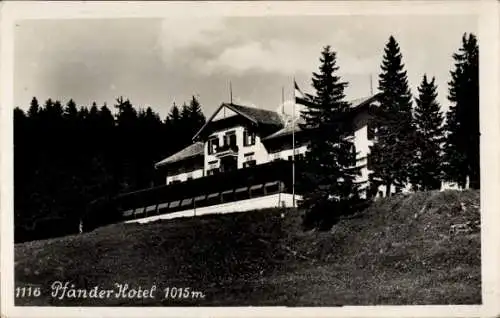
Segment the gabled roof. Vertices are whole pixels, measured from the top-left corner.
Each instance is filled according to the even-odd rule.
[[[197,137],[210,121],[212,120],[222,107],[226,107],[243,116],[256,124],[260,124],[275,125],[279,127],[277,131],[262,139],[267,140],[292,134],[293,131],[297,132],[301,131],[299,124],[303,122],[302,117],[296,117],[292,123],[292,118],[285,118],[277,112],[273,111],[233,104],[226,104],[224,103],[218,108],[203,127],[198,132],[193,139]],[[191,145],[163,160],[155,164],[155,168],[197,156],[202,156],[204,152],[204,142],[196,142]],[[370,105],[379,95],[374,95],[372,96],[360,98],[350,101],[352,111],[358,111],[365,107]]]
[[[202,156],[204,153],[204,143],[202,142],[196,142],[176,153],[166,158],[155,164],[155,168],[157,168],[167,164],[169,164],[190,158],[198,156]]]
[[[268,110],[245,106],[232,104],[227,104],[226,107],[242,115],[259,124],[279,125],[283,125],[282,116],[275,111]]]
[[[283,126],[284,123],[280,114],[274,111],[262,109],[229,103],[222,103],[219,107],[206,122],[198,132],[192,137],[194,141],[200,134],[208,125],[224,106],[225,107],[231,110],[253,122],[257,124]]]

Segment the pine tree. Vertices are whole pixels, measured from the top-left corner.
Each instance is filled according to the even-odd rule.
[[[182,123],[181,114],[178,106],[174,102],[170,111],[165,121],[165,127],[166,135],[168,139],[168,151],[163,154],[167,156],[173,153],[178,151],[183,147],[184,141],[180,138],[182,131],[181,127]]]
[[[437,89],[434,76],[430,82],[424,74],[420,87],[418,88],[419,96],[416,100],[416,106],[414,114],[414,123],[416,130],[416,154],[412,171],[412,184],[415,189],[426,190],[430,190],[439,189],[441,185],[442,173],[442,153],[443,131],[443,116],[440,110],[440,106],[436,100],[437,96]]]
[[[127,129],[132,127],[135,125],[137,117],[137,112],[129,100],[124,100],[123,96],[116,99],[116,103],[115,107],[117,108],[118,112],[116,116],[118,126]]]
[[[62,105],[60,101],[56,100],[54,104],[53,110],[55,115],[59,118],[61,118],[64,112]]]
[[[188,107],[189,114],[191,125],[191,135],[195,134],[205,123],[206,119],[202,111],[201,105],[194,95],[192,98]]]
[[[71,119],[69,120],[74,120],[77,118],[78,112],[76,104],[73,100],[74,99],[70,99],[66,105],[64,112],[66,118]]]
[[[181,117],[180,112],[178,107],[174,102],[171,110],[166,120],[166,122],[172,125],[179,123]]]
[[[78,120],[78,110],[76,104],[72,98],[67,103],[65,108],[63,116],[65,120],[64,126],[65,133],[63,137],[68,139],[65,143],[65,148],[69,151],[67,151],[70,155],[76,151],[80,151],[80,147],[81,141],[84,137],[79,125]]]
[[[39,114],[40,108],[39,103],[36,97],[33,97],[28,111],[28,117],[33,118]]]
[[[50,98],[46,100],[44,105],[40,110],[39,112],[40,116],[46,120],[47,117],[51,117],[50,116],[53,111],[53,105],[54,103],[52,99]]]
[[[180,126],[182,129],[184,133],[189,133],[190,117],[190,112],[188,107],[186,103],[183,103],[182,108],[181,106],[180,120],[181,124]]]
[[[138,119],[136,110],[128,99],[126,101],[122,96],[116,99],[115,107],[119,110],[116,116],[116,121],[117,137],[118,141],[116,146],[117,148],[117,153],[120,157],[121,165],[119,175],[119,179],[121,183],[121,191],[131,191],[136,185],[136,158],[142,154],[135,152],[139,145],[142,141],[137,134],[138,128]]]
[[[89,109],[86,107],[82,106],[79,111],[78,114],[78,119],[82,121],[83,121],[88,118],[89,113]]]
[[[26,128],[26,133],[32,137],[29,140],[29,145],[27,145],[27,149],[32,149],[34,155],[39,156],[39,149],[44,146],[39,141],[44,136],[40,136],[41,131],[40,130],[40,126],[41,124],[39,119],[40,117],[41,109],[38,101],[36,97],[33,97],[31,101],[30,106],[28,110],[27,115],[29,119],[29,123]],[[31,168],[36,170],[35,164]]]
[[[479,69],[478,65],[479,53],[479,49],[476,36],[472,34],[464,34],[462,38],[462,46],[457,53],[453,55],[455,62],[455,68],[451,73],[452,79],[449,83],[449,94],[448,99],[452,104],[446,115],[447,122],[446,123],[447,141],[445,149],[446,174],[447,180],[456,182],[462,187],[466,186],[468,177],[470,181],[470,187],[475,188],[480,188],[480,155],[479,104]]]
[[[91,122],[95,121],[98,118],[99,114],[98,115],[99,111],[96,103],[95,100],[92,104],[91,109],[90,107],[89,117],[91,120]]]
[[[379,76],[379,99],[381,104],[378,115],[374,120],[376,142],[371,148],[372,173],[370,175],[370,181],[374,189],[381,185],[386,185],[386,195],[390,195],[390,190],[393,185],[399,189],[405,186],[409,180],[409,173],[415,153],[414,144],[415,130],[412,124],[412,96],[408,84],[407,76],[398,44],[393,36],[391,36],[384,50],[384,55],[381,68],[382,72]]]
[[[312,85],[317,93],[311,98],[314,104],[305,108],[301,115],[305,123],[300,126],[310,137],[309,151],[304,165],[305,169],[299,176],[300,187],[303,195],[303,206],[309,210],[305,220],[305,225],[322,228],[329,228],[341,214],[348,213],[352,211],[359,198],[359,188],[355,182],[360,170],[354,167],[356,161],[353,141],[348,137],[353,133],[350,123],[342,119],[351,107],[345,100],[344,90],[348,83],[341,81],[340,77],[336,75],[339,69],[336,63],[336,53],[327,45],[321,53],[319,72],[313,73]]]

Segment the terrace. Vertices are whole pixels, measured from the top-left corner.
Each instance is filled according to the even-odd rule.
[[[218,174],[171,185],[163,186],[120,195],[114,199],[114,204],[122,216],[122,220],[128,220],[142,218],[154,215],[166,214],[184,210],[193,209],[265,196],[280,193],[284,193],[291,188],[291,166],[289,162],[283,161],[276,161],[270,163],[233,171],[230,173]]]

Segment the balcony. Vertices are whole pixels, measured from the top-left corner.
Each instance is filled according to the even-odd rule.
[[[224,145],[217,147],[215,154],[215,156],[219,158],[229,156],[237,156],[238,154],[239,147],[237,145],[233,144],[228,144]]]

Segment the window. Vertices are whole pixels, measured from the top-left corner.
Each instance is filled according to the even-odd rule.
[[[251,161],[247,161],[243,163],[243,168],[245,168],[252,167],[256,165],[256,160],[249,160]]]
[[[237,145],[236,140],[236,134],[234,131],[230,131],[232,132],[229,132],[224,135],[224,139],[223,146],[225,147],[229,146],[230,147],[234,147]]]
[[[255,132],[246,130],[244,130],[244,146],[250,146],[255,145],[256,140],[256,136]]]
[[[219,141],[217,137],[214,137],[208,140],[208,154],[211,155],[217,152],[217,149],[219,145]]]

